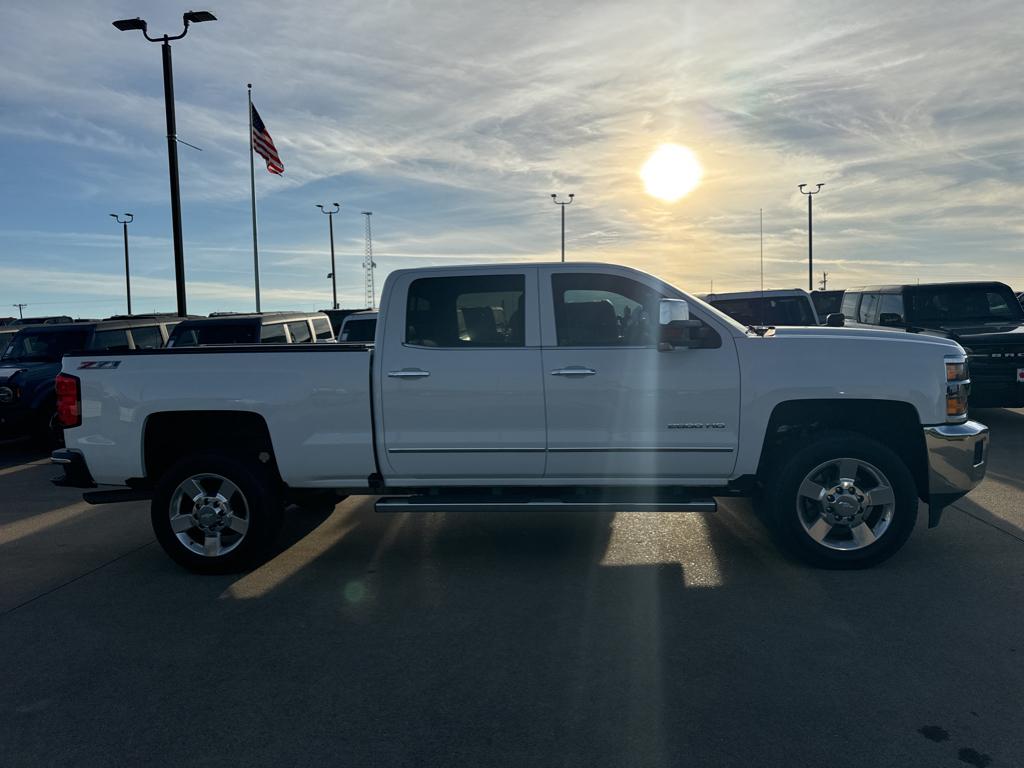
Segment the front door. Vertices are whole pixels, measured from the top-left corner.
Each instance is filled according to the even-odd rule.
[[[384,456],[392,477],[407,481],[421,479],[440,484],[456,484],[481,478],[535,480],[543,475],[545,459],[545,425],[535,268],[497,271],[445,272],[438,276],[398,278],[386,316],[379,367]]]
[[[703,348],[677,348],[671,351],[658,351],[658,304],[664,292],[641,277],[550,268],[541,270],[541,296],[545,306],[543,360],[548,436],[547,478],[598,478],[601,483],[631,482],[640,479],[722,478],[730,474],[735,463],[739,423],[739,371],[734,341],[726,331],[719,332],[706,322],[699,335]]]

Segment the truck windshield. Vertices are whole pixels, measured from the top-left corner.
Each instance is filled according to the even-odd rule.
[[[14,337],[4,354],[2,360],[24,362],[35,361],[58,362],[65,353],[82,349],[86,346],[89,335],[88,330],[69,332],[53,332],[40,329],[36,331],[23,331]]]
[[[817,324],[808,301],[803,296],[777,296],[775,297],[711,300],[713,306],[745,325],[757,326],[761,325],[784,326],[812,326]]]
[[[1024,311],[1012,292],[1007,286],[990,284],[986,285],[959,285],[918,287],[909,293],[909,313],[911,321],[921,325],[969,321],[1024,321]]]

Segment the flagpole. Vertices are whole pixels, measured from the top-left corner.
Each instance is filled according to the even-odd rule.
[[[251,198],[252,226],[252,232],[254,267],[255,303],[257,313],[261,312],[260,293],[257,224],[254,170],[252,107],[251,92],[252,84],[248,83],[249,144],[250,166]]]

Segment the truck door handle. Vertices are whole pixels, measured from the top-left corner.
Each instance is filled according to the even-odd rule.
[[[580,366],[571,366],[566,368],[556,369],[551,371],[551,375],[556,376],[589,376],[594,375],[598,372],[594,369]]]
[[[392,371],[388,372],[387,376],[393,378],[422,378],[427,377],[431,374],[429,372],[421,369],[401,369],[403,370]]]

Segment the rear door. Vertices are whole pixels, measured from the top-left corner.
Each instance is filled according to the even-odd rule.
[[[387,312],[381,315],[384,331],[377,370],[384,447],[383,456],[393,477],[459,481],[482,477],[536,479],[543,475],[545,458],[545,425],[535,268],[451,271],[423,275],[415,272],[396,277]]]
[[[735,463],[739,424],[739,370],[734,340],[729,331],[706,321],[698,333],[704,348],[657,349],[660,298],[677,298],[648,276],[635,273],[590,272],[545,266],[541,271],[543,362],[548,438],[547,477],[618,483],[640,479],[722,478],[729,475]]]

